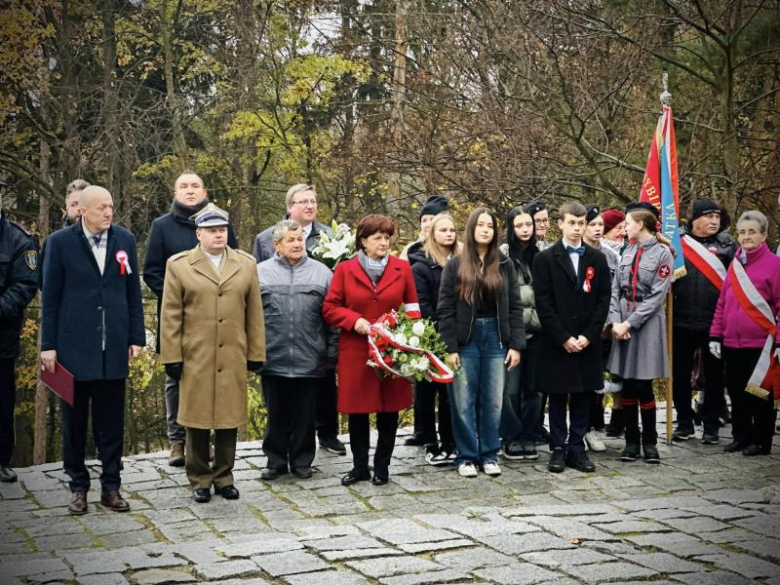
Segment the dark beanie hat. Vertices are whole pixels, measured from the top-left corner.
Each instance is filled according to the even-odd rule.
[[[589,223],[596,219],[601,213],[601,207],[595,204],[587,204],[586,207],[586,222]]]
[[[538,213],[547,209],[546,205],[541,201],[537,200],[529,203],[524,206],[524,211],[529,214],[533,217]]]
[[[692,220],[695,220],[704,215],[711,213],[722,213],[716,202],[711,199],[705,198],[694,201],[692,213]]]
[[[419,215],[421,219],[424,215],[436,215],[448,210],[448,201],[445,197],[434,195],[433,196],[429,196],[426,202],[422,208]]]
[[[625,220],[625,214],[621,211],[617,209],[608,209],[601,214],[604,220],[604,233],[607,233],[613,229],[619,224]]]
[[[641,210],[649,211],[655,216],[657,220],[660,218],[660,213],[657,207],[650,203],[646,201],[642,201],[638,202],[632,202],[627,204],[625,210],[626,215],[632,211]]]

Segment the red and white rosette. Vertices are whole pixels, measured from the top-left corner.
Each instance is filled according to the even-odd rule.
[[[410,379],[415,377],[405,375],[395,368],[392,357],[383,355],[384,351],[391,346],[408,353],[422,355],[428,359],[429,363],[428,369],[425,373],[426,377],[432,381],[445,384],[453,381],[454,377],[453,371],[438,357],[432,352],[418,347],[414,347],[406,343],[399,343],[390,330],[398,324],[397,312],[393,311],[381,316],[370,328],[370,332],[368,336],[369,354],[368,365],[378,369],[392,376]],[[419,305],[406,304],[407,315],[411,317],[416,310],[419,319]]]
[[[593,267],[589,266],[586,271],[584,280],[583,285],[583,289],[585,293],[590,293],[592,289],[591,281],[595,276],[595,271]]]
[[[127,252],[123,250],[118,250],[115,255],[115,260],[119,263],[120,267],[120,275],[124,276],[127,274],[132,274],[129,262],[129,258]]]

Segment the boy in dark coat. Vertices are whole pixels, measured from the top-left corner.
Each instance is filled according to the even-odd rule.
[[[583,438],[588,428],[589,406],[594,391],[603,387],[600,338],[609,310],[611,286],[608,263],[603,253],[582,243],[582,238],[586,225],[586,208],[578,203],[570,202],[562,205],[559,211],[558,225],[562,233],[562,239],[536,256],[533,267],[533,281],[537,313],[542,326],[538,376],[539,389],[550,394],[549,408],[552,454],[548,468],[552,472],[562,472],[566,466],[590,473],[596,469],[585,454]],[[570,423],[567,429],[567,405],[569,410]]]

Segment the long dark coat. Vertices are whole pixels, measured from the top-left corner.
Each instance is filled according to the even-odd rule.
[[[373,323],[382,315],[402,305],[417,304],[417,295],[410,265],[407,261],[391,256],[384,272],[375,289],[357,257],[337,265],[328,294],[323,305],[323,318],[333,326],[341,329],[338,356],[338,411],[344,413],[397,412],[411,405],[411,383],[404,379],[392,379],[380,380],[375,370],[367,365],[368,357],[368,346],[367,337],[354,332],[354,326],[360,316]]]
[[[130,345],[146,345],[136,244],[133,235],[125,229],[113,224],[107,231],[107,250],[104,271],[102,276],[79,219],[75,225],[55,232],[48,239],[44,270],[41,350],[56,350],[58,361],[73,374],[78,381],[124,379],[128,374],[128,349]],[[123,250],[127,255],[131,271],[123,274],[115,254]],[[105,350],[102,348],[105,328]]]
[[[579,278],[575,275],[572,263],[561,241],[536,255],[532,271],[537,313],[542,327],[538,368],[538,390],[553,394],[586,392],[603,388],[601,333],[609,311],[611,287],[608,263],[603,253],[588,246],[579,262]],[[566,339],[584,335],[591,343],[586,349],[578,353],[568,353],[563,347]],[[588,293],[583,289],[584,277],[588,269],[592,269],[591,289]]]

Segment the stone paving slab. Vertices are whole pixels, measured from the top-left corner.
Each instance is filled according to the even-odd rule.
[[[258,441],[237,446],[236,484],[242,495],[237,502],[215,497],[211,503],[199,506],[191,500],[184,470],[167,467],[166,452],[125,458],[123,492],[133,508],[129,514],[113,514],[98,504],[99,492],[89,494],[90,514],[78,518],[67,515],[68,487],[59,462],[18,470],[20,482],[0,485],[0,584],[46,583],[118,585],[152,585],[184,583],[231,585],[289,584],[294,585],[472,583],[551,584],[616,583],[764,585],[780,585],[780,441],[775,440],[774,455],[750,459],[693,441],[662,447],[661,466],[619,462],[622,440],[607,439],[607,452],[590,454],[599,471],[589,475],[570,470],[554,475],[545,469],[550,454],[542,447],[538,462],[502,461],[502,477],[463,479],[453,470],[426,466],[421,449],[401,445],[410,429],[401,429],[387,487],[362,483],[346,488],[339,479],[351,466],[350,458],[319,452],[312,480],[299,480],[291,476],[269,483],[259,479],[265,459]],[[99,476],[99,462],[90,462],[90,475]]]

